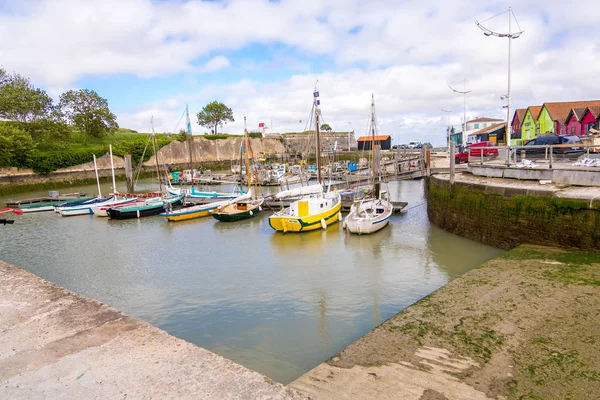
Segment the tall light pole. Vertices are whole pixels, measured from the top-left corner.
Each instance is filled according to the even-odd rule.
[[[510,143],[510,120],[511,98],[511,47],[512,39],[516,39],[523,33],[513,12],[511,6],[509,6],[508,10],[489,18],[481,23],[476,20],[475,23],[483,32],[485,36],[494,36],[502,38],[508,38],[508,83],[507,106],[507,125],[506,129],[507,143]],[[483,26],[482,23],[505,13],[508,13],[508,33],[501,33],[493,31]],[[512,20],[513,16],[519,30],[518,32],[512,33]]]
[[[462,131],[463,140],[466,130],[466,123],[467,125],[466,116],[466,95],[472,91],[467,91],[466,88],[466,80],[465,78],[463,82],[464,84],[464,89],[463,91],[459,91],[453,88],[451,87],[453,86],[448,85],[450,89],[456,93],[463,94],[464,98],[464,107],[463,126],[463,133]],[[462,143],[463,145],[466,143]]]
[[[452,110],[447,110],[441,109],[441,111],[446,113],[447,117],[447,142],[448,146],[450,146],[451,136],[451,132],[449,120],[450,120],[450,114],[448,114],[452,112]]]

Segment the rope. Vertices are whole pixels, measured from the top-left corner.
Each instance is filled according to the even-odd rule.
[[[493,16],[487,19],[480,22],[481,23],[483,23],[499,16],[508,12],[510,10],[505,10],[507,11],[504,11]]]

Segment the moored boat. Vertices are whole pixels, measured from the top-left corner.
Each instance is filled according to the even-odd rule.
[[[316,128],[316,162],[317,160],[316,172],[318,184],[309,186],[304,188],[295,189],[299,194],[306,193],[306,197],[297,200],[291,203],[289,207],[275,213],[269,217],[269,223],[272,228],[280,232],[301,232],[319,229],[325,229],[330,225],[338,221],[341,217],[340,213],[341,205],[341,197],[337,191],[332,191],[324,192],[322,184],[321,151],[320,141],[319,122],[321,112],[319,106],[320,102],[318,99],[319,93],[316,89],[314,93],[313,107],[314,117]],[[293,191],[287,191],[290,195],[294,193]]]
[[[97,197],[87,197],[85,198],[78,198],[69,200],[51,201],[49,202],[35,203],[18,206],[20,210],[25,213],[37,212],[50,211],[54,211],[56,206],[67,205],[71,205],[80,204],[86,201],[92,200]]]
[[[177,196],[167,197],[156,200],[148,200],[143,203],[144,204],[121,207],[114,207],[106,210],[110,219],[118,219],[120,220],[125,219],[140,218],[150,216],[157,215],[166,211],[168,207],[174,207],[182,204],[184,198],[183,194]]]
[[[174,210],[168,211],[158,215],[161,216],[170,221],[180,221],[187,220],[209,216],[211,211],[226,205],[230,203],[229,199],[221,201],[205,204],[189,207],[183,208],[178,210]]]

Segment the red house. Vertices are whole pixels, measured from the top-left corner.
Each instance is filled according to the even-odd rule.
[[[587,134],[589,128],[595,126],[600,112],[600,106],[592,106],[585,108],[572,108],[565,121],[565,133],[569,135],[576,135],[581,136]]]
[[[512,130],[511,135],[511,139],[520,139],[521,137],[521,129],[525,115],[525,114],[527,110],[526,108],[519,108],[521,109],[516,109],[512,120],[511,126]]]
[[[585,112],[587,108],[572,108],[568,114],[566,119],[564,123],[565,129],[565,134],[569,135],[573,135],[582,136],[582,119]]]

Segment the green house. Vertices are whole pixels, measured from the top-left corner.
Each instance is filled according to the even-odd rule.
[[[531,106],[527,108],[521,127],[521,143],[524,143],[528,140],[536,137],[540,132],[540,128],[537,121],[540,113],[542,106]],[[518,142],[514,144],[519,144]]]
[[[548,109],[545,103],[541,109],[538,117],[537,118],[537,122],[539,125],[539,131],[543,134],[554,133],[555,124],[553,119],[548,110]]]

